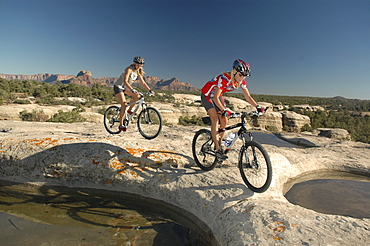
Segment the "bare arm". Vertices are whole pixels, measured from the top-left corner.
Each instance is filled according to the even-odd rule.
[[[222,112],[225,108],[221,102],[219,98],[221,95],[222,90],[219,88],[217,88],[214,94],[213,100],[217,107],[218,107]]]
[[[139,80],[144,87],[149,91],[152,90],[150,88],[146,83],[142,76],[142,75],[139,74],[139,76],[138,74]]]
[[[130,67],[127,67],[125,70],[124,83],[126,88],[130,89],[131,90],[133,89],[131,85],[130,85],[128,81],[129,81],[129,75],[131,74],[132,70]]]
[[[251,104],[252,106],[257,107],[258,104],[257,103],[252,97],[250,94],[248,89],[246,88],[247,89],[242,89],[244,96],[247,102]]]

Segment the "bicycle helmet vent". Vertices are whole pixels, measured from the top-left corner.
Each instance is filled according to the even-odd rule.
[[[136,56],[135,58],[134,56],[133,62],[139,64],[144,64],[145,63],[144,58],[143,58],[140,56]]]
[[[247,63],[239,59],[238,59],[234,61],[233,65],[233,69],[234,69],[238,72],[239,72],[244,76],[251,76],[251,74],[250,65]]]

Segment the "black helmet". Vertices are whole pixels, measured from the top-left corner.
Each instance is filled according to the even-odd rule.
[[[135,58],[134,56],[133,62],[139,64],[144,64],[145,63],[144,58],[143,58],[140,56],[136,56]]]
[[[251,74],[250,65],[247,63],[239,59],[238,59],[234,61],[233,65],[233,69],[234,69],[238,72],[239,72],[244,76],[251,76]]]

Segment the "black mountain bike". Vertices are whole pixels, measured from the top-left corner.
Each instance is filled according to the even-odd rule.
[[[253,140],[252,132],[248,131],[246,125],[246,118],[251,117],[257,117],[261,115],[257,112],[248,113],[245,112],[241,113],[233,113],[230,118],[235,118],[240,117],[242,122],[226,127],[225,130],[231,130],[236,128],[240,128],[235,137],[229,145],[225,147],[225,154],[228,153],[238,139],[242,140],[243,144],[239,152],[238,165],[243,180],[249,189],[255,192],[261,193],[267,190],[271,184],[272,176],[272,171],[271,162],[268,153],[261,144]],[[211,136],[211,131],[207,129],[202,129],[197,131],[192,142],[192,150],[194,159],[197,165],[203,170],[212,170],[218,163],[222,163],[224,161],[217,159],[214,147],[214,143]],[[204,123],[210,122],[209,117],[203,117],[209,121]]]
[[[148,139],[152,139],[156,138],[159,134],[162,128],[162,119],[160,114],[158,110],[152,107],[148,106],[145,101],[143,93],[139,92],[141,98],[138,100],[127,105],[125,114],[124,123],[127,127],[134,119],[137,119],[137,126],[140,133],[144,138]],[[112,134],[117,134],[121,132],[119,129],[119,119],[121,108],[117,106],[111,106],[104,112],[104,126],[107,131]],[[127,110],[130,106],[136,104],[138,105],[133,108],[132,114],[128,114]],[[141,106],[141,111],[137,114]]]

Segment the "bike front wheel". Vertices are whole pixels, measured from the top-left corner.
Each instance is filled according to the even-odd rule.
[[[120,133],[119,126],[120,108],[116,106],[111,106],[105,111],[104,116],[104,126],[107,131],[112,134],[116,134]]]
[[[243,180],[250,190],[259,193],[266,191],[269,187],[271,183],[272,177],[272,171],[271,162],[269,157],[266,151],[261,144],[254,141],[247,141],[240,150],[239,155],[239,162],[238,166]]]
[[[192,143],[192,151],[194,159],[197,165],[203,170],[209,171],[210,170],[214,169],[218,161],[217,160],[214,149],[214,143],[212,139],[211,133],[212,132],[207,129],[201,129],[194,135]]]
[[[138,129],[140,133],[143,137],[147,139],[151,139],[156,138],[159,134],[162,128],[162,119],[160,114],[157,109],[150,107],[148,107],[144,109],[139,113],[137,123]]]

